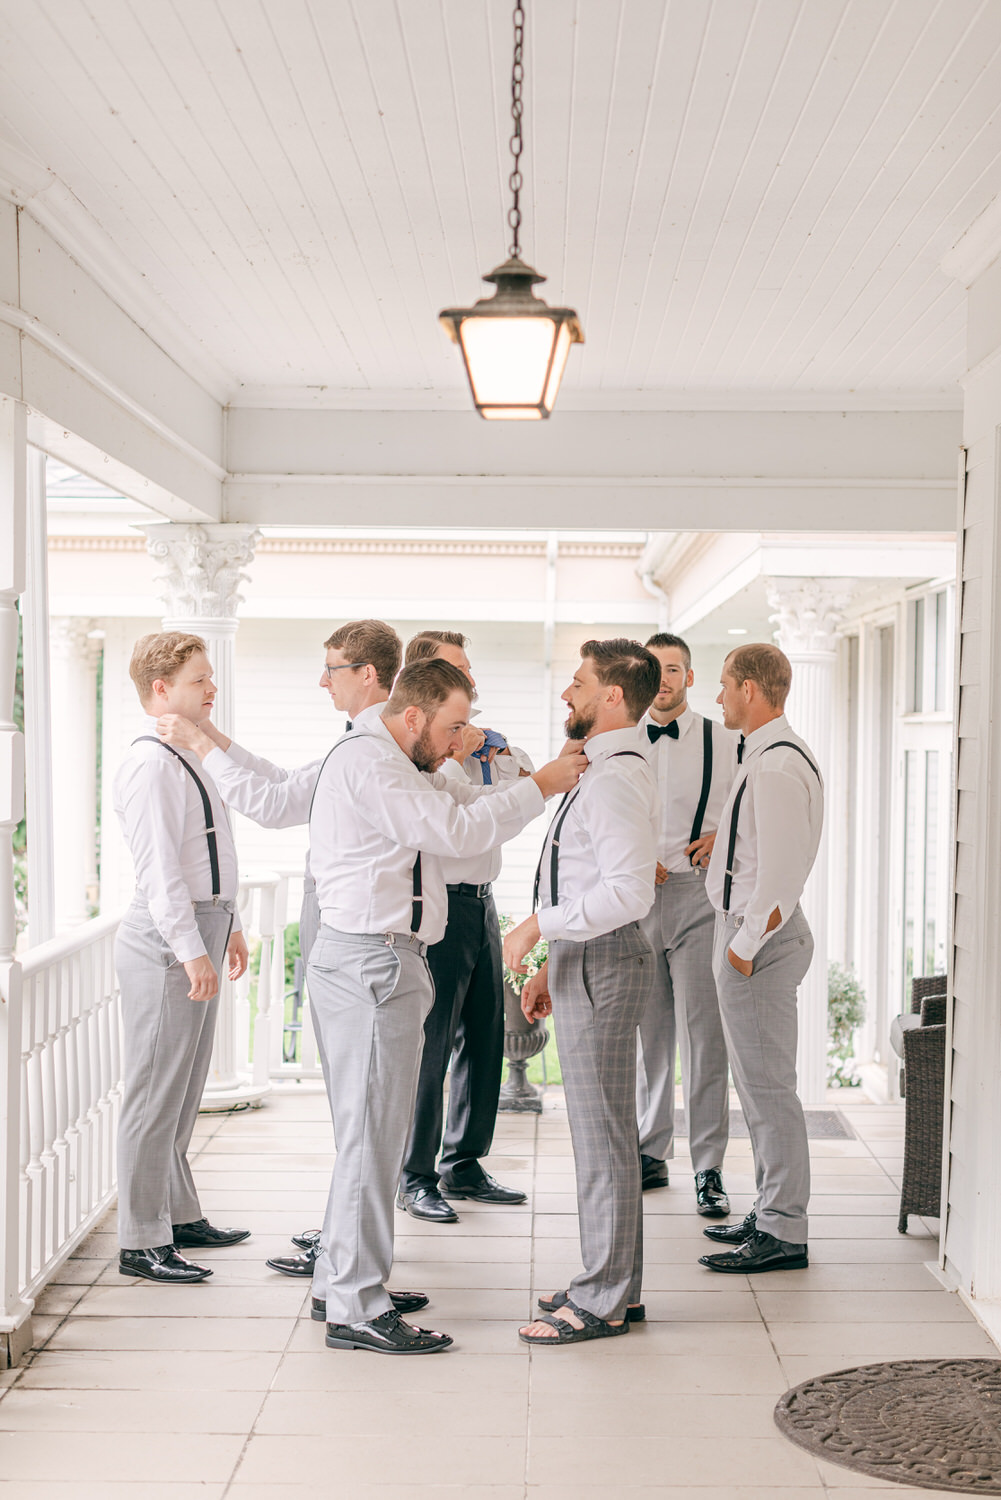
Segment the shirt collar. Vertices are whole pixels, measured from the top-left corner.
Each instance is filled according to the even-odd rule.
[[[783,714],[763,725],[745,737],[743,760],[744,765],[750,755],[757,753],[789,731],[789,726],[787,717]]]
[[[377,718],[381,720],[382,712],[386,705],[385,701],[367,706],[352,717],[352,727],[370,727]]]
[[[594,763],[607,757],[623,749],[638,750],[642,753],[641,727],[637,725],[616,730],[606,731],[591,737],[584,746],[584,752],[589,762]]]

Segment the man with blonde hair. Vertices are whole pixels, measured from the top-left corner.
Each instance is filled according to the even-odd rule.
[[[814,943],[799,901],[817,854],[823,824],[824,788],[813,751],[791,729],[783,709],[793,680],[789,660],[777,646],[762,643],[739,647],[725,659],[718,698],[726,728],[741,731],[740,767],[723,810],[707,876],[707,893],[716,911],[713,968],[731,1069],[751,1139],[757,1192],[754,1208],[739,1225],[705,1228],[704,1235],[731,1248],[702,1258],[700,1263],[715,1272],[740,1274],[804,1268],[808,1265],[809,1150],[802,1107],[796,1092],[797,990],[810,965]]]
[[[208,722],[216,692],[203,639],[175,631],[144,636],[135,647],[129,669],[147,718],[114,780],[114,805],[136,869],[136,895],[119,928],[115,962],[121,987],[125,1086],[118,1145],[120,1273],[166,1284],[202,1282],[212,1271],[178,1256],[178,1248],[210,1248],[241,1242],[251,1231],[216,1229],[202,1214],[186,1154],[210,1062],[223,962],[233,980],[246,970],[248,953],[236,906],[238,879],[236,852],[226,812],[217,790],[195,770],[192,755],[163,746],[155,732],[157,718],[166,713],[183,715],[195,724]]]

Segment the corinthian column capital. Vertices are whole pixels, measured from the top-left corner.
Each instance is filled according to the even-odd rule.
[[[853,593],[853,582],[849,579],[821,579],[801,577],[774,577],[765,580],[768,604],[773,612],[769,618],[776,626],[776,641],[788,656],[817,655],[834,655],[837,644],[837,631]]]
[[[212,524],[161,523],[138,527],[146,536],[148,551],[157,562],[164,564],[164,571],[158,575],[165,619],[204,620],[234,619],[242,597],[238,588],[249,576],[244,570],[251,564],[259,531],[253,525],[224,523]]]

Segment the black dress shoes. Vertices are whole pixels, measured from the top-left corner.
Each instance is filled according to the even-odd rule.
[[[755,1230],[744,1243],[726,1252],[700,1257],[699,1263],[716,1272],[739,1274],[807,1268],[809,1264],[806,1244],[783,1241],[765,1232]]]
[[[665,1187],[669,1186],[669,1173],[667,1163],[663,1160],[641,1153],[642,1187],[642,1192],[654,1188]]]
[[[405,1189],[401,1186],[398,1192],[396,1202],[397,1207],[418,1219],[439,1223],[451,1223],[458,1222],[458,1216],[444,1199],[438,1189],[433,1187],[420,1187],[412,1189]]]
[[[191,1223],[172,1226],[174,1246],[185,1248],[209,1248],[233,1245],[247,1239],[252,1232],[248,1229],[220,1229],[210,1225],[206,1218]]]
[[[189,1284],[203,1281],[213,1274],[211,1269],[197,1265],[184,1259],[177,1254],[173,1244],[151,1248],[121,1250],[119,1268],[121,1274],[145,1279],[164,1284]]]
[[[396,1292],[389,1290],[388,1294],[393,1304],[395,1311],[401,1314],[408,1315],[423,1309],[428,1305],[430,1300],[428,1296],[422,1293],[410,1292]],[[326,1321],[326,1306],[325,1301],[314,1296],[311,1300],[311,1318],[315,1321]]]
[[[292,1243],[302,1250],[308,1250],[318,1245],[322,1231],[318,1229],[317,1230],[305,1231],[299,1234],[291,1236]]]
[[[720,1168],[713,1168],[695,1174],[696,1204],[698,1213],[704,1217],[713,1218],[726,1217],[730,1211],[729,1200],[722,1183]]]
[[[497,1204],[524,1204],[527,1200],[527,1193],[505,1187],[488,1174],[484,1173],[481,1177],[472,1183],[452,1182],[441,1178],[441,1192],[443,1197],[449,1199],[468,1199],[479,1202]]]
[[[314,1264],[319,1252],[319,1246],[315,1245],[301,1254],[287,1257],[273,1257],[266,1260],[266,1265],[282,1274],[294,1277],[312,1277]]]
[[[739,1223],[722,1226],[715,1226],[704,1228],[703,1234],[710,1239],[723,1244],[733,1246],[741,1245],[754,1234],[756,1226],[756,1216],[753,1210]]]
[[[380,1353],[404,1355],[440,1352],[451,1346],[454,1340],[448,1335],[423,1329],[406,1323],[398,1311],[394,1309],[359,1326],[326,1323],[325,1343],[328,1348],[367,1349]]]

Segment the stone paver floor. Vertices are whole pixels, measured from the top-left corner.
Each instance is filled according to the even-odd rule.
[[[530,1193],[524,1210],[461,1205],[461,1223],[433,1228],[399,1216],[394,1285],[429,1291],[432,1306],[417,1320],[454,1334],[456,1347],[441,1356],[404,1360],[324,1349],[322,1326],[309,1320],[307,1285],[267,1271],[266,1255],[291,1252],[288,1233],[319,1223],[333,1149],[325,1100],[315,1093],[275,1096],[263,1110],[198,1120],[196,1169],[205,1208],[215,1223],[252,1226],[250,1242],[208,1255],[216,1275],[202,1286],[165,1289],[118,1275],[111,1215],[41,1296],[35,1318],[36,1349],[26,1367],[0,1375],[0,1500],[409,1500],[729,1500],[744,1495],[790,1500],[876,1500],[891,1489],[913,1497],[933,1493],[880,1483],[816,1461],[778,1435],[771,1418],[775,1400],[787,1387],[824,1370],[895,1358],[997,1356],[996,1346],[923,1264],[935,1256],[937,1240],[917,1218],[906,1238],[895,1231],[903,1109],[837,1099],[858,1138],[812,1142],[814,1188],[809,1270],[751,1278],[714,1276],[695,1263],[707,1245],[692,1204],[690,1165],[681,1153],[672,1166],[672,1187],[645,1196],[647,1322],[621,1341],[531,1351],[515,1338],[538,1293],[564,1285],[578,1265],[572,1156],[561,1092],[554,1090],[541,1117],[500,1117],[490,1170]],[[750,1145],[736,1140],[727,1158],[726,1179],[738,1215],[751,1205]]]

